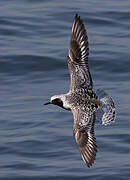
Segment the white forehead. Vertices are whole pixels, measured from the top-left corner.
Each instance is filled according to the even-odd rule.
[[[63,102],[65,99],[66,98],[62,95],[55,95],[51,97],[51,101],[57,98],[61,99]]]
[[[60,98],[58,97],[60,96],[56,95],[51,97],[51,101],[57,98]]]

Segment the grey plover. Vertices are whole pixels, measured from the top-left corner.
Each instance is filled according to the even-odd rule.
[[[98,109],[103,109],[102,124],[106,125],[115,120],[115,107],[114,102],[110,96],[105,93],[101,98],[94,92],[92,79],[89,68],[88,61],[89,50],[88,41],[88,37],[83,23],[79,16],[76,14],[72,28],[69,52],[68,59],[68,65],[70,73],[70,91],[66,94],[56,95],[52,96],[49,102],[44,105],[51,104],[57,105],[67,110],[71,110],[73,114],[74,120],[73,133],[79,148],[80,153],[84,161],[89,168],[94,161],[96,157],[97,148],[95,135],[94,134],[94,125],[96,117],[96,113]],[[98,91],[99,94],[102,94],[102,91]]]

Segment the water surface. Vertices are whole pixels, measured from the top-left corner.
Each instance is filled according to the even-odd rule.
[[[118,2],[113,0],[107,1],[99,0],[87,1],[81,0],[74,1],[70,0],[68,1],[52,0],[54,1],[30,0],[18,1],[0,0],[0,7],[0,83],[0,135],[1,139],[0,150],[0,180],[6,180],[11,179],[28,180],[55,179],[53,180],[70,179],[79,180],[83,179],[96,180],[117,180],[128,180],[130,175],[130,148],[129,144],[130,140],[130,113],[129,109],[130,95],[130,73],[129,69],[130,65],[130,3],[128,0],[124,1],[118,0]],[[67,59],[70,36],[73,19],[77,12],[83,20],[88,32],[90,51],[89,62],[95,89],[101,88],[108,92],[114,99],[116,103],[117,113],[116,122],[110,126],[104,127],[97,123],[95,129],[98,147],[97,159],[91,169],[87,168],[81,158],[72,132],[73,128],[73,117],[71,113],[54,106],[43,106],[43,103],[47,101],[51,95],[67,92],[69,88],[69,74],[67,66]]]

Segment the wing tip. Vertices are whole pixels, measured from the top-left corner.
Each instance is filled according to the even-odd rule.
[[[82,20],[81,19],[80,15],[77,14],[79,13],[76,13],[74,19],[75,24],[76,22],[80,22],[78,23],[83,24]]]
[[[81,54],[82,54],[82,58],[84,59],[88,58],[89,54],[89,48],[88,37],[86,29],[84,24],[82,20],[78,14],[76,14],[74,20],[72,27],[71,41],[70,43],[72,43],[74,41],[76,41],[80,48]]]
[[[87,151],[85,150],[86,151],[80,150],[80,153],[82,158],[84,162],[87,166],[88,167],[90,168],[94,163],[96,159],[96,152],[98,151],[93,152],[93,154],[88,153],[88,149]]]
[[[79,17],[78,13],[75,14],[75,19],[80,19],[80,15]]]

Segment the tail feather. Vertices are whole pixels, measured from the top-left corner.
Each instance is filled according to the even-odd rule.
[[[103,110],[102,123],[103,125],[107,125],[110,124],[110,123],[115,121],[115,117],[116,113],[114,99],[113,101],[112,97],[109,96],[105,91],[101,90],[97,90],[97,95],[98,95],[101,102],[101,106],[99,107]]]

